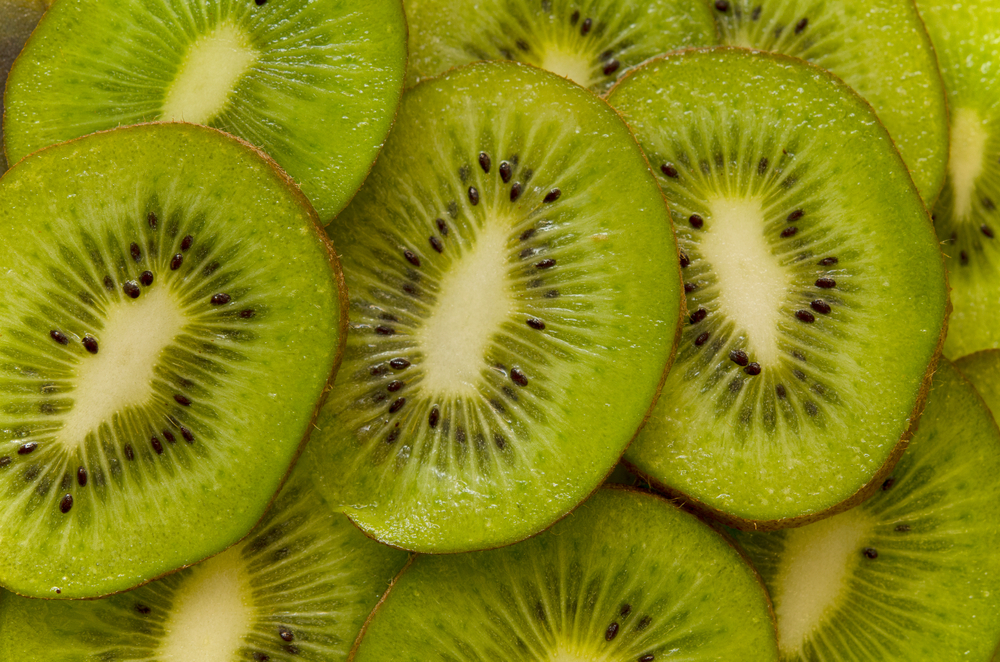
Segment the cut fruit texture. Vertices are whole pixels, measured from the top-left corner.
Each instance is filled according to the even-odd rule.
[[[860,500],[897,459],[920,411],[944,333],[947,296],[942,260],[928,215],[891,140],[866,104],[830,73],[786,56],[734,48],[694,50],[654,60],[625,77],[608,96],[636,133],[668,198],[682,254],[689,315],[674,367],[650,419],[624,459],[659,485],[738,527],[776,528],[804,522]]]
[[[753,570],[725,538],[700,521],[658,497],[630,489],[605,487],[552,529],[529,540],[498,550],[445,556],[420,556],[402,573],[374,613],[360,641],[354,661],[394,660],[401,662],[420,662],[462,660],[648,662],[670,659],[764,661],[778,659],[769,601]]]
[[[615,112],[592,93],[548,72],[517,64],[493,62],[464,67],[406,92],[395,128],[377,165],[353,202],[328,230],[342,256],[351,296],[351,322],[344,364],[306,452],[328,497],[372,537],[409,550],[443,552],[489,548],[523,539],[554,523],[600,485],[642,423],[656,397],[678,333],[681,290],[677,250],[663,198],[638,147]]]
[[[165,124],[118,129],[48,148],[19,163],[0,180],[0,292],[0,546],[0,584],[22,595],[49,597],[95,597],[125,590],[224,550],[244,536],[264,513],[307,437],[320,399],[339,357],[346,328],[346,300],[339,265],[311,207],[282,171],[252,148],[218,131],[193,125]]]
[[[391,125],[401,91],[406,61],[406,29],[400,0],[367,0],[362,5],[345,1],[299,2],[236,0],[64,0],[46,14],[9,75],[4,121],[6,155],[13,162],[42,147],[104,129],[149,121],[184,121],[208,125],[238,136],[263,149],[296,180],[326,223],[347,204],[367,174]]]
[[[875,495],[856,508],[804,527],[769,533],[734,533],[765,581],[773,599],[783,660],[989,660],[1000,639],[1000,456],[1000,432],[977,393],[947,361],[941,361],[919,429],[903,457]]]
[[[8,72],[31,32],[46,9],[49,3],[44,0],[0,0],[0,101],[2,101]],[[0,148],[0,173],[7,169],[7,162]],[[2,126],[0,129],[0,146],[2,146],[3,138]]]

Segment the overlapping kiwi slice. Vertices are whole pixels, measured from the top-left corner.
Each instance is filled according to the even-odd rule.
[[[954,308],[944,353],[953,358],[988,348],[1000,348],[1000,315],[995,304],[1000,295],[1000,247],[995,237],[1000,231],[1000,213],[996,208],[1000,201],[1000,83],[995,76],[1000,64],[994,45],[1000,37],[1000,6],[988,1],[956,2],[921,0],[917,3],[936,49],[949,100],[951,146],[947,183],[938,202],[933,209],[936,227],[947,258]]]
[[[871,104],[895,142],[924,201],[933,206],[944,183],[948,152],[947,113],[945,94],[931,41],[912,0],[714,0],[715,15],[725,44],[778,52],[804,59],[835,73]]]
[[[9,70],[31,32],[49,4],[46,0],[0,0],[0,102],[4,93],[6,80]],[[7,168],[6,160],[0,148],[0,173]],[[0,146],[3,141],[3,131],[0,125]]]
[[[139,126],[97,134],[42,150],[11,169],[0,181],[0,292],[0,526],[0,584],[20,594],[45,597],[94,597],[124,590],[219,552],[242,538],[263,515],[306,437],[340,351],[346,325],[346,305],[339,265],[311,207],[281,171],[250,147],[212,129],[181,124]]]
[[[296,660],[332,662],[345,660],[366,618],[407,560],[407,554],[367,539],[343,515],[333,512],[313,490],[306,466],[296,470],[267,515],[244,542],[200,564],[130,592],[105,599],[90,601],[58,601],[25,599],[9,593],[0,595],[0,659],[27,662],[79,662],[94,660],[183,660],[195,662],[290,662]]]
[[[66,0],[45,15],[10,73],[6,95],[4,123],[6,155],[12,163],[38,148],[104,129],[150,121],[183,121],[208,125],[238,136],[263,149],[296,180],[326,223],[348,202],[368,172],[391,124],[402,87],[406,56],[406,29],[400,0],[366,0],[362,6],[351,2],[290,2],[283,0]]]
[[[944,331],[947,297],[942,260],[928,215],[889,137],[866,104],[835,77],[807,63],[777,54],[722,47],[670,55],[642,66],[621,81],[608,97],[634,130],[668,198],[681,249],[689,315],[674,366],[653,416],[627,453],[626,460],[651,479],[739,526],[770,528],[802,522],[863,494],[895,462],[922,406]]]
[[[775,604],[782,660],[989,660],[1000,639],[1000,524],[996,516],[1000,508],[1000,432],[977,393],[946,360],[937,370],[924,415],[906,453],[875,495],[856,508],[801,528],[769,533],[735,533],[760,572]]]
[[[489,62],[471,65],[415,87],[404,95],[397,123],[376,166],[355,199],[327,230],[341,253],[350,292],[350,325],[344,362],[307,451],[328,497],[371,536],[409,550],[445,552],[487,548],[520,540],[552,524],[599,486],[644,420],[660,388],[679,331],[681,291],[677,249],[664,200],[638,146],[617,114],[595,95],[549,72],[513,63]]]
[[[711,9],[703,0],[489,0],[473,3],[462,0],[404,0],[409,30],[408,85],[441,73],[452,67],[480,60],[515,60],[553,71],[599,93],[604,93],[629,68],[655,55],[686,47],[715,45],[718,38]]]
[[[756,574],[722,535],[656,496],[626,488],[603,488],[564,520],[539,536],[503,549],[457,555],[418,557],[401,575],[372,616],[353,659],[359,662],[388,659],[417,662],[444,660],[564,661],[651,662],[662,660],[777,660],[777,648],[769,602]]]

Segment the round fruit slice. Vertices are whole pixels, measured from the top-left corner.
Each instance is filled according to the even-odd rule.
[[[9,70],[31,32],[50,3],[46,0],[0,0],[0,101],[4,94],[5,84]],[[6,170],[7,164],[1,149],[0,152],[0,172]],[[3,141],[3,132],[0,126],[0,146]]]
[[[944,183],[948,153],[947,116],[945,93],[931,41],[912,0],[839,0],[833,3],[822,0],[722,0],[713,4],[724,43],[782,53],[804,59],[836,74],[871,104],[895,142],[923,200],[930,206],[937,198]]]
[[[471,65],[415,87],[404,96],[397,124],[377,165],[354,201],[328,230],[341,253],[351,295],[350,326],[344,363],[308,450],[331,503],[341,506],[360,527],[379,540],[415,551],[465,551],[507,544],[537,533],[571,510],[602,482],[642,423],[657,395],[678,334],[681,291],[677,250],[663,198],[641,152],[617,114],[595,95],[549,72],[511,63],[490,62]]]
[[[343,516],[330,510],[315,493],[305,472],[297,470],[267,515],[246,541],[204,562],[126,594],[95,601],[56,601],[21,598],[9,593],[0,595],[0,659],[27,662],[76,662],[86,660],[182,660],[195,662],[320,660],[330,662],[345,660],[366,618],[407,559],[407,554],[367,539]]]
[[[570,516],[542,535],[503,549],[449,556],[420,556],[402,573],[369,621],[354,658],[355,662],[386,660],[425,662],[433,660],[597,660],[619,662],[666,660],[777,660],[777,648],[768,598],[755,573],[725,538],[700,521],[656,496],[625,488],[603,488]]]
[[[1000,201],[1000,82],[994,74],[1000,66],[1000,58],[994,45],[1000,38],[1000,6],[993,2],[976,0],[962,3],[921,0],[917,3],[926,21],[937,52],[947,92],[951,118],[951,152],[946,186],[934,209],[935,224],[947,258],[954,309],[944,353],[953,358],[988,348],[1000,348],[1000,314],[995,303],[1000,297],[1000,239],[994,239],[1000,231],[1000,214],[995,207]]]
[[[776,528],[813,518],[853,497],[895,463],[921,409],[943,334],[947,300],[943,263],[930,220],[894,147],[868,106],[831,74],[801,61],[775,54],[725,47],[672,55],[645,65],[623,80],[608,98],[629,122],[654,167],[668,199],[681,246],[689,320],[658,407],[625,458],[650,479],[710,509],[735,526]]]
[[[989,660],[1000,638],[1000,497],[1000,433],[983,403],[972,388],[946,360],[941,362],[918,430],[905,454],[877,493],[857,508],[805,527],[770,533],[735,533],[767,584],[774,603],[783,660]]]
[[[226,549],[244,536],[262,516],[306,438],[345,337],[346,307],[338,263],[311,207],[274,163],[223,133],[189,124],[139,126],[98,134],[46,149],[19,163],[0,180],[0,292],[0,522],[0,584],[22,595],[46,597],[95,597],[127,589]]]
[[[212,126],[238,136],[265,150],[301,187],[326,223],[348,202],[366,176],[391,125],[401,91],[405,67],[406,30],[400,0],[366,0],[363,8],[347,2],[286,2],[279,0],[66,0],[46,14],[11,71],[6,94],[4,123],[6,155],[11,163],[44,146],[101,130],[148,121],[184,121]]]
[[[408,85],[441,73],[452,67],[480,60],[515,60],[550,70],[598,93],[604,93],[629,68],[660,53],[687,47],[715,45],[718,38],[711,10],[703,0],[593,0],[582,4],[577,0],[489,0],[473,3],[462,0],[404,0],[409,29]]]

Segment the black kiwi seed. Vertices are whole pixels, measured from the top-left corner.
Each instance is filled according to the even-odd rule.
[[[87,335],[82,339],[82,343],[85,348],[89,353],[94,354],[98,354],[99,348],[97,340],[91,336]]]
[[[78,469],[77,474],[77,478],[78,484],[82,487],[87,485],[88,479],[88,474],[85,468],[81,466]]]
[[[69,512],[73,505],[73,499],[72,495],[67,493],[62,498],[60,501],[60,511],[65,514]]]
[[[529,247],[522,250],[519,255],[520,259],[525,259],[534,255],[535,253],[535,249]]]
[[[830,289],[835,287],[836,283],[834,279],[829,277],[822,277],[817,279],[815,283],[816,286],[825,289]]]
[[[3,468],[10,465],[12,463],[12,459],[8,456],[2,456],[4,457],[0,457],[0,468]]]
[[[660,168],[662,173],[666,176],[674,179],[678,178],[679,174],[674,165],[670,163],[664,163]]]
[[[30,442],[25,444],[24,444],[18,448],[17,453],[20,455],[26,455],[32,453],[37,447],[37,442]]]
[[[785,387],[781,384],[777,384],[775,388],[776,394],[780,399],[784,399],[787,394]]]
[[[561,190],[558,188],[553,188],[548,192],[543,200],[544,203],[551,203],[559,199],[561,195]]]
[[[586,18],[581,25],[580,33],[584,36],[588,34],[592,26],[592,18]]]
[[[389,361],[389,365],[396,370],[402,370],[410,366],[411,364],[408,360],[401,358],[395,358]]]
[[[286,642],[290,642],[294,640],[294,636],[291,630],[284,626],[278,626],[278,632],[281,639]]]
[[[684,285],[684,289],[685,293],[690,293],[696,290],[698,286],[694,283],[690,282],[685,282]]]
[[[147,220],[150,228],[156,229],[158,221],[157,217],[154,212],[149,212],[147,216]]]
[[[491,160],[488,154],[484,152],[480,152],[478,159],[480,165],[482,169],[485,173],[489,173],[491,165]]]
[[[988,238],[994,238],[994,231],[985,224],[980,227],[981,232]]]
[[[171,431],[164,429],[162,433],[169,443],[175,443],[176,438]]]
[[[230,295],[226,293],[217,293],[212,296],[210,300],[211,304],[216,305],[223,305],[229,303],[231,299]]]
[[[136,603],[135,608],[137,612],[143,615],[148,615],[151,611],[150,607],[147,606],[140,603]]]
[[[906,524],[900,524],[895,527],[895,531],[898,532],[907,532],[911,529],[910,525]]]
[[[537,318],[528,318],[526,322],[529,327],[536,330],[545,330],[545,323]]]
[[[443,219],[439,218],[436,220],[436,224],[441,234],[446,237],[449,231],[447,225]]]
[[[134,459],[134,452],[130,444],[126,444],[124,447],[124,451],[126,458],[130,461]]]
[[[760,176],[766,173],[769,166],[769,162],[766,157],[762,157],[758,163],[757,171]]]
[[[704,332],[695,339],[694,343],[696,346],[700,346],[704,344],[709,338],[710,334],[708,332]]]
[[[193,434],[188,428],[181,426],[180,431],[185,440],[189,443],[194,443],[194,438]]]
[[[704,224],[704,219],[700,215],[696,214],[692,214],[688,219],[691,226],[696,229],[701,229]]]
[[[111,277],[106,275],[103,280],[103,284],[108,291],[112,291],[114,288],[114,282]]]
[[[963,251],[960,251],[960,260],[962,265],[967,265],[969,260],[967,252],[965,250],[961,250]]]
[[[391,327],[387,327],[382,325],[378,325],[375,329],[376,334],[380,335],[389,336],[393,335],[396,331]]]
[[[795,315],[797,319],[803,322],[808,323],[814,323],[815,319],[814,315],[805,309],[796,311]]]
[[[140,276],[140,282],[145,286],[149,286],[153,283],[154,279],[154,274],[149,270],[143,272]]]
[[[430,410],[428,417],[428,423],[431,428],[435,428],[437,425],[439,420],[440,414],[439,408],[435,406]]]
[[[510,201],[513,202],[517,200],[520,196],[522,191],[522,187],[519,182],[515,182],[512,186],[510,192]]]
[[[838,263],[838,258],[834,256],[831,256],[821,259],[818,264],[822,266],[830,266]]]
[[[245,309],[239,313],[239,316],[244,319],[248,319],[254,317],[256,311],[252,309]]]
[[[878,556],[878,552],[874,548],[868,547],[863,550],[864,556],[869,559],[876,559]]]
[[[758,363],[752,362],[744,368],[744,372],[749,375],[754,376],[759,375],[761,371],[761,367]]]
[[[794,226],[790,226],[782,230],[780,234],[781,238],[788,238],[793,236],[798,232],[798,228]]]
[[[893,487],[895,483],[895,477],[888,477],[883,483],[881,488],[883,491],[887,491]]]
[[[503,182],[507,184],[510,180],[512,175],[512,169],[510,164],[506,161],[502,161],[499,167],[499,171]]]
[[[253,659],[257,662],[269,662],[270,658],[267,654],[259,652],[253,652]]]
[[[731,351],[729,355],[730,360],[742,367],[747,366],[749,362],[749,359],[747,355],[744,351],[740,349],[736,349]]]
[[[534,266],[539,269],[547,269],[552,267],[556,265],[556,260],[551,258],[546,258],[536,263]]]
[[[651,617],[647,615],[642,618],[636,626],[636,630],[641,631],[645,629],[651,622]]]
[[[616,59],[609,61],[604,67],[602,72],[606,75],[610,75],[616,72],[620,67],[620,62]]]
[[[193,243],[193,236],[187,235],[182,239],[181,246],[181,250],[186,252],[190,248]]]
[[[469,186],[468,191],[468,196],[470,203],[474,206],[478,205],[480,198],[478,190],[474,187]]]
[[[620,616],[624,618],[624,617],[628,616],[631,612],[631,606],[628,604],[624,604],[621,608],[620,612]]]
[[[617,635],[619,628],[619,624],[616,622],[612,622],[607,628],[605,633],[605,637],[606,641],[612,641]]]
[[[762,10],[762,6],[758,5],[751,13],[751,20],[755,21],[759,20]]]
[[[513,382],[519,386],[524,387],[528,385],[528,380],[525,374],[521,370],[517,368],[513,368],[510,372],[510,377]]]
[[[817,299],[810,303],[811,308],[815,311],[822,314],[829,314],[832,309],[830,305],[825,301],[821,299]]]
[[[405,385],[403,381],[397,380],[393,380],[386,387],[389,392],[395,392],[401,389]]]
[[[690,315],[690,324],[696,324],[704,320],[707,316],[708,312],[703,308],[700,308]]]
[[[419,267],[421,263],[419,257],[410,250],[404,250],[404,257],[414,266]]]
[[[68,337],[59,330],[51,330],[49,336],[58,343],[62,345],[68,345],[69,341]]]
[[[654,654],[650,653],[639,657],[637,662],[653,662],[655,658]],[[725,0],[721,0],[718,2],[716,2],[716,6],[717,6]],[[728,3],[727,4],[728,7]]]
[[[184,406],[190,406],[191,402],[188,398],[180,394],[175,394],[173,397],[176,402]]]
[[[139,297],[141,293],[141,290],[138,283],[130,280],[125,282],[123,286],[123,290],[129,297],[134,299]]]
[[[258,6],[263,6],[265,3],[266,5],[267,0],[255,0],[255,4]]]
[[[395,413],[401,409],[406,403],[406,398],[398,398],[390,405],[389,409],[389,413]]]
[[[429,241],[432,247],[436,252],[441,253],[443,252],[443,245],[442,240],[435,236],[430,236]]]
[[[523,232],[519,237],[520,241],[525,241],[533,236],[536,232],[536,228],[529,228]]]
[[[680,252],[679,256],[680,260],[680,264],[681,268],[685,268],[690,265],[690,260],[684,252]]]
[[[544,295],[545,298],[558,298],[559,296],[559,291],[557,290],[548,290]]]
[[[800,219],[804,216],[804,211],[801,209],[796,209],[788,215],[787,220],[788,222],[792,222],[796,221]]]
[[[728,0],[716,0],[714,5],[717,10],[721,12],[727,12],[730,6]]]
[[[141,250],[137,243],[132,242],[130,246],[130,253],[133,259],[137,262],[141,260],[142,255]]]
[[[150,440],[151,444],[153,448],[157,454],[163,454],[163,447],[161,442],[156,436],[152,436]]]
[[[580,12],[577,10],[572,13],[572,14],[570,18],[570,23],[574,25],[577,23],[580,17]]]
[[[173,256],[170,263],[170,268],[175,271],[180,268],[183,262],[183,255],[179,253]]]
[[[808,24],[808,17],[804,17],[795,25],[795,34],[801,34],[806,28]]]

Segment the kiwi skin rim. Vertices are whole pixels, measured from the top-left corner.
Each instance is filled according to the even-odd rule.
[[[598,489],[616,490],[645,495],[665,501],[671,506],[679,509],[694,517],[717,533],[729,547],[733,549],[744,562],[763,591],[773,632],[775,636],[776,645],[780,644],[775,613],[770,594],[767,590],[759,573],[744,550],[724,531],[719,528],[711,519],[705,519],[700,513],[688,511],[684,504],[651,490],[619,484],[602,484]],[[409,568],[417,557],[424,555],[412,553],[404,566],[391,581],[387,589],[366,619],[350,650],[346,662],[353,661],[370,624],[400,578]],[[534,535],[542,535],[547,529]],[[566,515],[573,514],[575,508]],[[535,536],[529,536],[526,540]]]
[[[803,526],[847,510],[861,503],[874,494],[898,462],[918,428],[920,416],[923,412],[947,333],[949,318],[953,309],[951,301],[947,267],[943,254],[939,251],[945,282],[945,308],[940,335],[920,385],[913,408],[907,418],[909,424],[882,465],[869,481],[841,502],[824,510],[788,518],[769,520],[756,520],[740,518],[720,511],[655,479],[625,459],[621,460],[631,472],[645,481],[657,491],[665,495],[685,509],[742,531],[770,531]],[[692,52],[735,51],[761,53],[778,60],[791,61],[810,68],[821,74],[870,110],[877,126],[882,128],[894,148],[895,144],[870,104],[836,75],[803,59],[771,51],[763,51],[734,46],[717,46],[683,49],[652,58],[632,68],[609,89],[608,96],[623,82],[653,63]],[[936,238],[936,232],[926,205],[920,196],[897,149],[894,156],[906,173],[910,189],[923,206],[925,219]]]
[[[95,600],[130,591],[211,558],[242,542],[251,534],[265,517],[287,481],[307,443],[319,411],[333,385],[333,381],[340,367],[345,350],[349,320],[347,315],[349,302],[346,283],[338,254],[319,220],[318,214],[292,178],[272,159],[262,150],[241,138],[211,127],[183,122],[149,122],[100,131],[67,141],[47,146],[25,156],[23,160],[52,148],[77,142],[93,135],[120,132],[141,131],[150,126],[183,125],[198,131],[212,132],[242,145],[258,156],[269,169],[274,178],[289,191],[309,218],[309,227],[325,249],[337,289],[340,317],[338,324],[339,342],[331,369],[307,424],[305,434],[299,442],[288,468],[280,480],[278,488],[269,500],[259,518],[243,537],[216,553],[148,579],[132,587],[93,597],[72,599]],[[33,599],[56,600],[68,600],[71,598],[51,597],[31,598]]]

